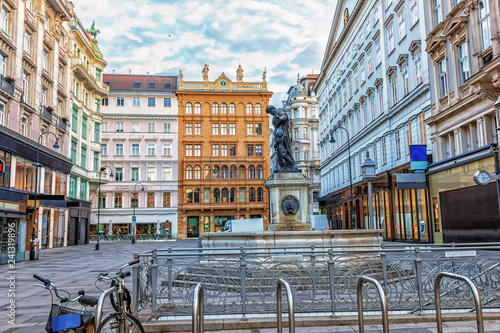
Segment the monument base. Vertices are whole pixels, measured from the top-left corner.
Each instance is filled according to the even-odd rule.
[[[202,233],[200,237],[202,238],[202,248],[207,249],[229,248],[252,247],[298,247],[309,248],[312,246],[332,246],[341,248],[344,246],[360,245],[377,247],[381,245],[383,239],[381,235],[382,230],[335,230],[331,231],[277,231],[255,232],[244,232],[240,233],[234,232],[230,232]],[[342,250],[348,250],[347,247]]]

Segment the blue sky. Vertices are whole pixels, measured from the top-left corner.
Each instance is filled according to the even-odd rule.
[[[105,59],[108,63],[105,73],[111,73],[113,69],[119,74],[145,74],[178,75],[181,68],[185,80],[202,80],[201,70],[206,63],[210,65],[209,80],[214,80],[223,72],[234,81],[238,64],[244,69],[244,81],[262,81],[262,71],[267,68],[268,89],[274,92],[271,104],[280,105],[290,85],[296,82],[297,74],[319,73],[335,7],[336,0],[183,0],[73,0],[76,14],[87,29],[96,20],[96,28],[101,31],[97,38]]]

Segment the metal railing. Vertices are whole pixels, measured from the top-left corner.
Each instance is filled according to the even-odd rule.
[[[451,273],[441,272],[436,276],[436,280],[434,286],[436,312],[437,332],[439,333],[443,333],[442,317],[441,310],[441,297],[440,293],[441,281],[444,277],[465,282],[469,287],[473,295],[475,303],[476,318],[477,324],[477,333],[484,333],[484,328],[482,312],[482,307],[481,298],[477,288],[471,280],[467,277]]]
[[[196,287],[194,291],[193,303],[192,318],[192,333],[204,333],[204,298],[203,287],[200,282]]]
[[[283,326],[282,323],[282,287],[284,286],[286,290],[288,304],[289,328],[289,333],[295,333],[295,323],[294,306],[294,302],[292,290],[290,284],[283,279],[279,277],[277,284],[276,302],[277,306],[277,332],[282,333]]]
[[[373,284],[376,288],[380,299],[381,304],[383,329],[383,333],[389,333],[389,327],[388,310],[387,301],[384,290],[379,282],[375,279],[366,276],[362,276],[358,278],[357,287],[357,293],[358,315],[359,333],[364,333],[364,325],[363,302],[363,293],[362,295],[363,288],[363,284],[366,282]]]
[[[388,311],[422,312],[434,309],[434,283],[438,273],[445,272],[466,276],[477,285],[482,297],[483,307],[500,309],[500,285],[497,281],[500,274],[500,243],[489,244],[402,246],[383,246],[375,248],[371,246],[315,247],[301,248],[297,247],[255,248],[218,248],[216,253],[202,248],[182,249],[178,248],[156,249],[134,255],[142,261],[134,270],[134,305],[137,311],[146,310],[154,318],[182,315],[189,315],[192,309],[192,289],[199,283],[203,284],[205,296],[205,314],[210,315],[242,315],[273,314],[276,310],[274,291],[278,278],[282,278],[289,283],[297,301],[293,306],[296,313],[327,313],[338,315],[357,310],[356,288],[359,276],[370,277],[380,282],[387,298]],[[443,288],[441,295],[448,295],[443,301],[443,308],[467,310],[471,308],[471,299],[461,294]],[[365,296],[367,310],[380,310],[378,296],[369,294]]]

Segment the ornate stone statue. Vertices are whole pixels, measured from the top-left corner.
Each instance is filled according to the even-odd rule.
[[[272,147],[274,147],[276,152],[275,168],[274,172],[294,172],[299,171],[293,158],[289,133],[289,118],[282,108],[276,109],[274,106],[270,105],[266,108],[266,112],[273,116],[272,123],[274,127],[274,137]]]
[[[183,79],[183,75],[182,70],[179,70],[179,80],[182,81]]]
[[[203,69],[202,70],[203,79],[204,81],[208,81],[208,77],[209,65],[207,64],[205,64]]]
[[[240,82],[243,80],[243,74],[244,70],[242,68],[240,64],[236,72],[237,81]]]

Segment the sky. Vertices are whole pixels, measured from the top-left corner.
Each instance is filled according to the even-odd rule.
[[[270,103],[280,107],[289,87],[296,83],[298,74],[302,76],[319,73],[337,0],[72,0],[76,14],[86,29],[91,27],[93,19],[100,34],[96,37],[107,64],[104,73],[129,74],[171,75],[178,75],[181,69],[185,80],[202,80],[201,71],[205,64],[209,64],[209,80],[214,80],[224,72],[231,80],[236,80],[236,70],[240,64],[244,71],[244,81],[262,81],[263,70],[267,70],[268,90],[275,92]]]

